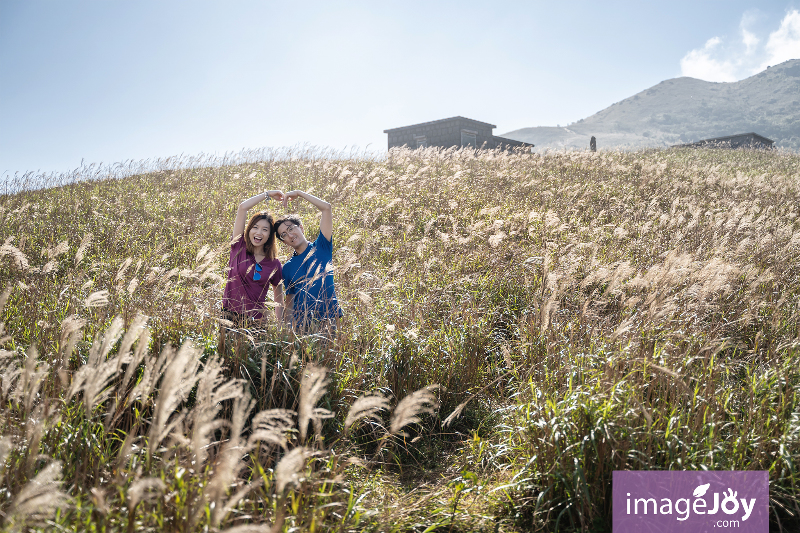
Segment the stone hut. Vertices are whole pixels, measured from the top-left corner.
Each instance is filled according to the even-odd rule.
[[[532,144],[496,136],[492,132],[497,126],[487,123],[458,116],[450,118],[390,129],[384,130],[388,135],[388,148],[406,146],[413,149],[423,147],[470,147],[492,149],[496,148],[533,147]]]
[[[673,147],[692,147],[715,148],[723,148],[734,149],[739,148],[762,149],[769,149],[773,148],[774,141],[752,132],[714,138],[706,139],[692,143],[677,145]]]

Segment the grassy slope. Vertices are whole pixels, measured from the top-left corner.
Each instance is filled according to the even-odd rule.
[[[413,528],[439,523],[443,529],[598,529],[608,526],[612,469],[661,468],[770,469],[774,513],[785,525],[796,519],[800,424],[800,358],[797,353],[800,231],[798,220],[800,159],[793,155],[754,152],[660,151],[641,153],[569,153],[534,156],[428,150],[393,152],[386,162],[313,158],[155,173],[113,181],[91,182],[1,197],[3,252],[0,286],[12,289],[1,316],[4,326],[2,432],[9,446],[0,505],[15,523],[35,518],[22,503],[25,483],[49,464],[34,451],[61,461],[63,485],[74,505],[59,512],[57,522],[74,529],[193,529],[286,519],[286,527]],[[347,317],[332,348],[270,328],[253,339],[252,361],[224,372],[245,377],[218,415],[245,425],[206,435],[201,432],[201,392],[187,392],[210,379],[229,228],[239,200],[272,187],[307,190],[333,203],[336,283]],[[225,470],[226,443],[248,438],[246,391],[252,391],[255,410],[298,407],[299,370],[294,362],[320,361],[331,369],[331,382],[320,404],[336,414],[305,447],[318,454],[304,481],[286,494],[277,489],[276,450],[256,452]],[[68,399],[77,375],[97,375],[106,356],[124,373],[130,362],[114,342],[138,313],[145,313],[150,339],[132,334],[145,359],[130,381],[142,383],[164,347],[191,339],[197,348],[183,352],[188,374],[176,378],[178,395],[167,403],[166,379],[138,395],[111,369],[109,396],[93,396],[85,387]],[[411,427],[408,439],[390,429],[393,418],[343,431],[348,407],[366,390],[400,398],[436,382],[440,414]],[[220,515],[226,487],[248,489],[242,500]],[[162,435],[153,430],[176,416],[158,406],[183,409],[185,420]],[[440,422],[472,394],[477,394],[451,427]],[[315,234],[313,208],[299,206],[311,235]],[[193,439],[211,443],[207,453],[189,444]],[[303,450],[295,430],[287,449]],[[354,457],[365,467],[341,466]],[[39,355],[23,356],[32,343]]]

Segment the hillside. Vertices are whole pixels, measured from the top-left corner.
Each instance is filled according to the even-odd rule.
[[[610,532],[611,483],[614,470],[767,470],[770,481],[769,515],[776,531],[800,531],[800,327],[800,155],[776,151],[653,150],[637,152],[554,152],[546,155],[428,148],[391,150],[386,159],[328,157],[313,151],[225,166],[187,165],[118,179],[94,180],[91,167],[81,182],[0,197],[0,530],[209,532],[282,531]],[[237,330],[219,321],[232,224],[239,202],[266,188],[307,190],[333,204],[334,279],[345,314],[333,342],[279,328],[274,321]],[[312,239],[318,231],[317,208],[303,202],[294,206]],[[256,207],[283,214],[285,208],[272,202]]]
[[[747,79],[731,83],[715,83],[684,77],[664,81],[567,127],[532,127],[511,131],[501,136],[536,144],[537,150],[560,148],[587,149],[591,135],[598,138],[598,148],[615,148],[632,149],[646,147],[662,147],[714,137],[753,131],[776,141],[776,146],[800,151],[800,59],[794,59],[772,67]]]

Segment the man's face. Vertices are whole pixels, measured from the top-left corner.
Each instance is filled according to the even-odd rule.
[[[277,235],[283,243],[293,248],[296,248],[302,244],[305,240],[302,229],[303,226],[297,225],[290,221],[284,221],[279,226],[277,230]]]

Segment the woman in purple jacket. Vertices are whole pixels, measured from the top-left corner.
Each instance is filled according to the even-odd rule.
[[[283,201],[283,192],[276,190],[270,190],[252,197],[239,204],[233,227],[227,283],[224,290],[223,305],[223,317],[239,325],[254,321],[261,324],[265,321],[267,309],[274,304],[267,304],[268,289],[272,287],[277,321],[281,323],[283,315],[283,290],[280,284],[282,277],[281,263],[277,258],[277,247],[275,235],[272,229],[273,217],[268,211],[262,211],[254,214],[245,227],[248,210],[262,201],[267,201],[270,197],[278,201]]]

